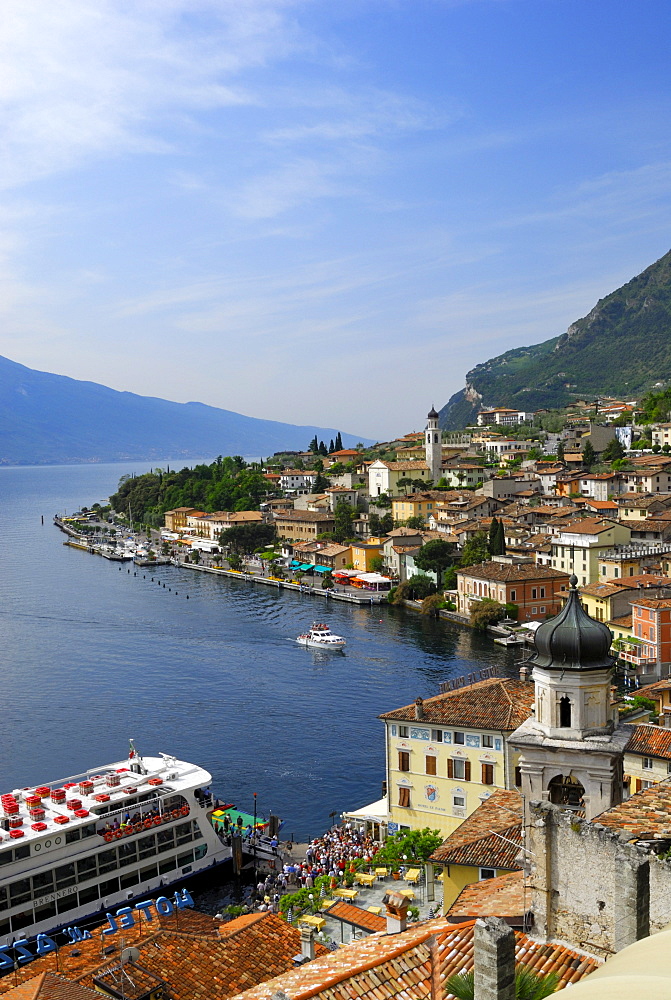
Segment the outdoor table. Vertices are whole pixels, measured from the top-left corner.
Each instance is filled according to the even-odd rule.
[[[404,877],[406,882],[415,883],[419,878],[421,873],[421,869],[412,868],[414,869],[408,869]]]
[[[411,900],[415,898],[415,892],[411,889],[400,889],[400,894]]]
[[[368,909],[366,910],[377,915],[381,915],[382,908],[381,906],[377,906],[373,905],[366,908]]]
[[[385,867],[381,867],[379,868],[375,868],[375,875],[380,879],[385,879],[388,874],[388,869]]]
[[[360,873],[355,876],[357,882],[361,885],[372,886],[376,878],[375,874]]]
[[[297,919],[297,923],[303,923],[315,928],[317,931],[321,931],[325,925],[326,921],[323,917],[319,917],[315,915],[303,915]]]
[[[338,888],[334,890],[333,895],[342,898],[351,900],[356,898],[358,894],[357,890],[345,888]]]

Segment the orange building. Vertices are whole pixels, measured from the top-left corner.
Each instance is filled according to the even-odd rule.
[[[662,666],[671,664],[671,597],[641,597],[631,599],[632,613],[632,627],[631,631],[635,641],[626,642],[626,647],[620,654],[623,659],[637,667],[642,668],[641,672],[659,674]]]

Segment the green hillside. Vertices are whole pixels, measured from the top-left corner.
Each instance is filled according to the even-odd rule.
[[[533,410],[543,407],[560,407],[580,397],[592,398],[598,395],[639,396],[658,382],[671,379],[671,251],[639,275],[598,302],[588,315],[572,324],[566,333],[534,346],[514,349],[475,367],[466,376],[467,387],[453,396],[440,412],[440,425],[445,429],[460,429],[471,420],[481,406],[501,405]]]

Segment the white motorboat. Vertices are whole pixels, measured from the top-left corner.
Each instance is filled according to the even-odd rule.
[[[346,642],[344,638],[331,632],[329,626],[323,623],[313,623],[309,631],[298,636],[296,640],[298,643],[314,648],[338,650],[345,648]]]

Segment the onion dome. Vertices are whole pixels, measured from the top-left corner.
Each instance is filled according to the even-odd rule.
[[[432,405],[432,407],[428,414],[428,419],[436,419],[439,417],[439,413],[435,410],[435,406]]]
[[[573,574],[570,579],[570,590],[567,602],[559,614],[540,625],[535,634],[536,655],[529,662],[542,668],[585,671],[610,668],[615,664],[610,652],[612,634],[606,625],[590,617],[582,607],[577,588],[577,577]]]

